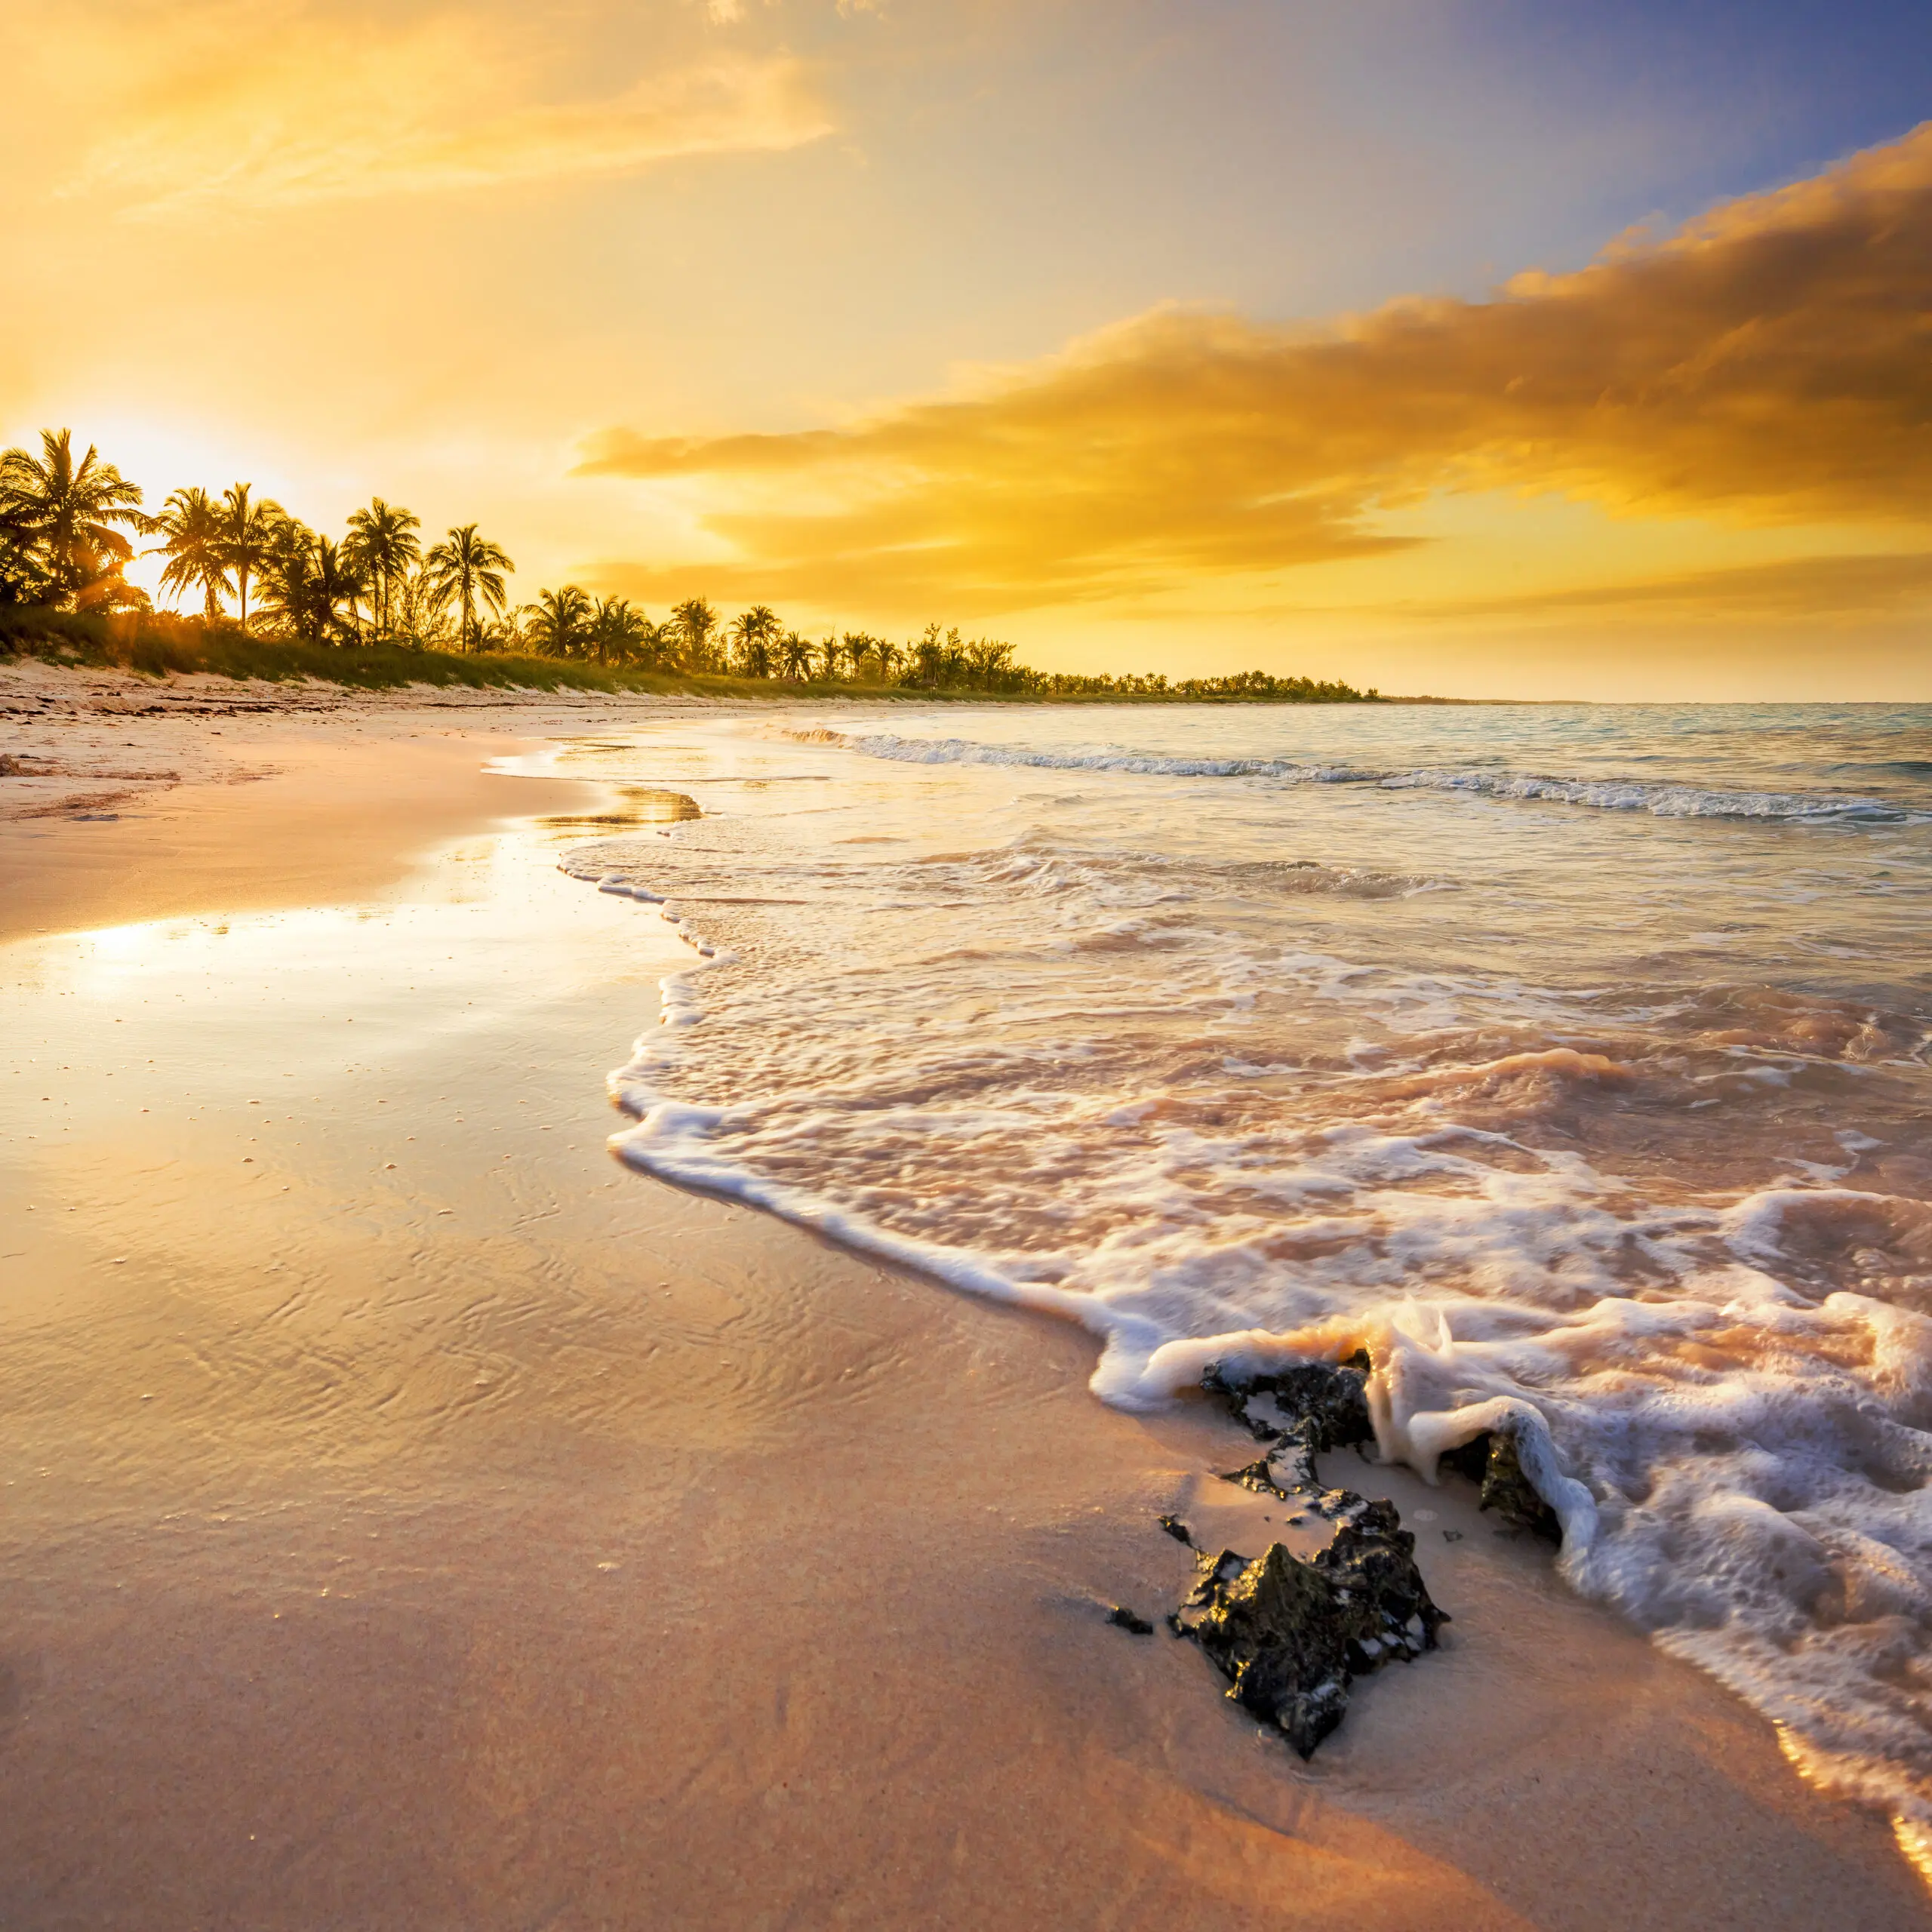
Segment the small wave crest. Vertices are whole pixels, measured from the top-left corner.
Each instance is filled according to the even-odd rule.
[[[1487,798],[1563,804],[1609,812],[1644,814],[1661,818],[1727,819],[1798,824],[1893,824],[1924,822],[1925,815],[1877,798],[1850,794],[1740,790],[1619,778],[1575,777],[1486,769],[1440,767],[1383,769],[1340,763],[1303,763],[1275,758],[1159,756],[1114,747],[1086,751],[1045,750],[950,738],[929,739],[891,734],[853,734],[820,729],[788,735],[815,743],[835,744],[865,757],[915,764],[971,764],[1195,779],[1251,780],[1287,784],[1350,785],[1397,792],[1431,791]]]

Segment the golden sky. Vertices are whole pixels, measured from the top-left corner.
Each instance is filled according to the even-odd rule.
[[[1552,0],[1541,40],[1454,5],[938,0],[579,0],[567,5],[303,4],[303,0],[0,0],[0,59],[14,78],[0,193],[11,298],[0,309],[0,437],[69,423],[149,490],[248,478],[325,529],[374,493],[410,504],[432,530],[475,518],[518,558],[517,596],[568,579],[663,607],[684,595],[773,603],[798,625],[908,631],[934,617],[1008,638],[1043,666],[1303,670],[1392,688],[1474,695],[1932,697],[1932,126],[1915,131],[1900,75],[1823,58],[1796,9],[1751,62],[1639,19],[1629,41]]]

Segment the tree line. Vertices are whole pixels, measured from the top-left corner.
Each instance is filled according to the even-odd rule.
[[[473,650],[484,647],[490,614],[503,612],[512,559],[472,524],[453,527],[441,540],[425,547],[415,514],[377,498],[351,515],[340,540],[320,534],[243,481],[217,494],[194,486],[174,491],[157,515],[143,509],[143,492],[91,447],[77,459],[69,430],[43,431],[39,455],[17,447],[0,454],[0,601],[104,614],[149,608],[148,595],[124,575],[138,554],[162,556],[162,591],[200,601],[207,622],[229,622],[227,600],[242,631],[318,645],[393,643]],[[136,548],[140,537],[159,539],[143,552]]]
[[[759,603],[728,619],[702,596],[680,601],[656,623],[624,597],[596,597],[574,583],[540,591],[534,604],[510,605],[506,580],[515,568],[501,546],[463,524],[426,547],[417,516],[379,497],[352,514],[340,539],[320,534],[243,482],[215,494],[199,487],[177,489],[156,514],[143,509],[143,492],[91,447],[77,460],[70,430],[43,431],[39,455],[16,448],[0,454],[0,602],[104,614],[147,610],[149,596],[124,575],[138,554],[162,557],[162,593],[200,604],[203,620],[257,635],[350,648],[374,645],[552,657],[666,671],[1014,695],[1216,698],[1330,703],[1377,698],[1342,682],[1253,672],[1171,681],[1162,675],[1041,672],[1016,660],[1011,645],[933,624],[903,645],[860,631],[809,638]]]

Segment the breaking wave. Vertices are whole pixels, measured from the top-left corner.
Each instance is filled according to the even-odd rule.
[[[1395,791],[1426,790],[1497,799],[1544,802],[1669,818],[1737,819],[1799,823],[1925,822],[1925,816],[1876,798],[1850,794],[1731,790],[1677,783],[1654,783],[1633,779],[1560,777],[1506,771],[1436,768],[1389,769],[1269,758],[1156,756],[1124,749],[1042,750],[952,738],[909,737],[891,734],[840,734],[820,728],[808,741],[835,743],[866,757],[918,764],[969,764],[1119,774],[1133,776],[1257,780],[1285,785],[1351,785]]]
[[[703,764],[641,771],[707,795],[704,818],[575,848],[569,869],[671,919],[693,951],[611,1090],[633,1122],[614,1144],[639,1169],[741,1200],[964,1288],[1077,1320],[1100,1340],[1095,1392],[1129,1407],[1171,1401],[1208,1368],[1368,1353],[1380,1452],[1432,1478],[1441,1457],[1481,1432],[1504,1427],[1563,1527],[1562,1574],[1753,1701],[1810,1772],[1932,1838],[1932,1010],[1922,961],[1932,918],[1932,799],[1909,788],[1813,863],[1775,827],[1875,804],[1819,792],[1502,777],[1424,760],[1288,759],[1264,742],[1284,726],[1214,712],[1163,728],[1215,753],[1080,752],[1025,741],[1051,721],[1001,721],[1012,746],[808,728],[778,740],[721,724]],[[1608,806],[1607,813],[1483,814],[1447,830],[1441,812],[1360,808],[1365,786],[1415,797],[1433,787]],[[1011,767],[1089,774],[1077,792],[1013,795]],[[1555,738],[1508,714],[1492,726],[1492,753],[1548,751]],[[829,758],[851,779],[800,809],[771,778],[824,773]],[[1872,754],[1818,728],[1815,771]],[[1665,762],[1656,740],[1629,734],[1592,755]],[[1269,781],[1177,792],[1175,777]]]

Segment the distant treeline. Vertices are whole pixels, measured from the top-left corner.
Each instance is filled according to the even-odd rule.
[[[319,534],[242,482],[215,495],[198,487],[175,490],[157,515],[143,509],[143,492],[91,448],[77,461],[69,430],[43,431],[39,456],[17,448],[0,455],[0,604],[100,617],[146,611],[150,600],[124,573],[138,553],[164,557],[163,592],[200,601],[204,624],[235,626],[244,638],[306,648],[491,654],[695,676],[1014,696],[1317,702],[1378,701],[1379,694],[1333,681],[1275,677],[1262,671],[1171,681],[1164,675],[1043,673],[1016,661],[1012,645],[932,623],[904,644],[858,631],[808,639],[761,604],[728,619],[702,596],[679,602],[659,622],[622,597],[597,598],[572,583],[540,591],[534,604],[509,605],[506,582],[515,567],[502,547],[463,524],[426,548],[417,515],[379,498],[352,514],[339,540]],[[159,540],[137,553],[136,537]]]

